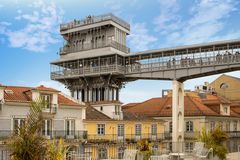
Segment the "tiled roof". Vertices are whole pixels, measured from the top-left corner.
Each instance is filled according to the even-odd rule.
[[[35,89],[39,91],[44,91],[57,92],[61,92],[52,88],[46,87],[42,85],[39,86],[35,88]]]
[[[80,106],[80,104],[75,101],[71,100],[73,99],[68,98],[62,94],[58,93],[59,91],[56,90],[52,88],[50,88],[43,86],[35,87],[37,88],[32,87],[14,86],[6,86],[6,87],[4,90],[4,100],[8,102],[23,102],[27,103],[32,101],[32,95],[31,90],[46,91],[57,92],[58,94],[58,103],[63,105]]]
[[[172,116],[172,97],[170,96],[164,96],[166,97],[158,98],[153,98],[141,103],[137,104],[132,107],[128,108],[129,107],[123,107],[123,110],[126,112],[136,113],[140,113],[153,117],[161,116],[166,117]],[[184,114],[187,116],[222,116],[217,112],[215,111],[205,104],[201,98],[195,94],[186,94],[184,98]],[[208,97],[211,99],[207,99],[209,102],[214,101],[219,98],[214,95]],[[233,111],[232,110],[231,115],[232,116],[239,116],[238,114]]]
[[[91,106],[88,106],[86,109],[86,120],[112,120],[111,118],[100,112]]]
[[[129,104],[125,104],[124,106],[121,106],[125,109],[130,108],[140,103],[127,103]]]
[[[123,113],[123,120],[128,121],[143,121],[148,120],[153,121],[154,119],[153,118],[148,116],[144,114],[138,113],[124,112]]]

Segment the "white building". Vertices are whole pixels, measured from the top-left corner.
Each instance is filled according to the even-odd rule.
[[[6,86],[0,85],[0,141],[3,140],[13,133],[18,131],[17,128],[23,124],[24,120],[27,116],[30,108],[31,102],[35,101],[41,98],[47,101],[46,105],[43,111],[44,117],[44,121],[42,129],[42,134],[48,138],[57,138],[61,137],[65,139],[83,139],[86,132],[84,128],[84,121],[86,112],[84,103],[80,103],[72,98],[65,95],[58,91],[54,89],[41,86],[34,88],[30,87]]]

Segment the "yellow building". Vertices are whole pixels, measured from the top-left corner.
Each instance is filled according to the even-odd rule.
[[[240,78],[234,77],[227,75],[223,74],[211,83],[210,84],[210,85],[218,95],[220,95],[226,98],[231,101],[240,101]]]
[[[124,149],[128,148],[129,149],[136,149],[138,140],[147,139],[151,142],[151,147],[154,147],[156,149],[161,149],[158,142],[163,140],[164,125],[162,120],[155,120],[146,116],[142,114],[134,114],[125,112],[121,112],[123,118],[119,119],[114,119],[107,116],[103,113],[97,110],[93,107],[88,107],[86,111],[85,127],[88,133],[87,142],[85,146],[85,153],[90,153],[93,159],[116,158],[121,158],[123,155]]]

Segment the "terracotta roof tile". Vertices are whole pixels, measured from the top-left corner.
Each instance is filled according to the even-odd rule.
[[[35,88],[35,89],[40,91],[44,91],[57,92],[61,92],[52,88],[46,87],[43,85],[41,85]]]
[[[32,87],[14,86],[6,86],[6,88],[4,90],[4,99],[5,101],[16,102],[23,102],[28,103],[32,101],[32,95],[31,90],[38,90],[43,91],[60,92],[52,88],[49,88],[42,86],[34,88]],[[78,106],[82,106],[82,105],[75,101],[67,97],[62,94],[58,93],[58,103],[64,105]]]
[[[159,116],[163,116],[167,117],[172,116],[172,97],[170,96],[164,96],[166,97],[158,98],[153,98],[141,103],[135,105],[131,107],[123,107],[124,112],[137,113],[141,113],[150,116],[154,117]],[[207,105],[206,105],[200,97],[195,94],[186,94],[186,95],[184,99],[184,114],[187,116],[222,116]],[[220,99],[220,98],[214,95],[210,96],[210,94],[207,99],[209,102],[214,101],[214,103],[216,103],[215,101]],[[239,116],[236,112],[231,112],[231,116]],[[219,102],[218,105],[222,101],[217,101]]]
[[[88,106],[86,109],[86,120],[112,120],[111,118],[102,113],[91,106]]]

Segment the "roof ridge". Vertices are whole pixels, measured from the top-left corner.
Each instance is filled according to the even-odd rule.
[[[61,92],[58,93],[63,96],[65,96],[63,97],[70,99],[68,100],[72,100],[72,101],[81,105],[85,105],[85,103],[81,102],[80,102],[74,98],[68,95]]]

